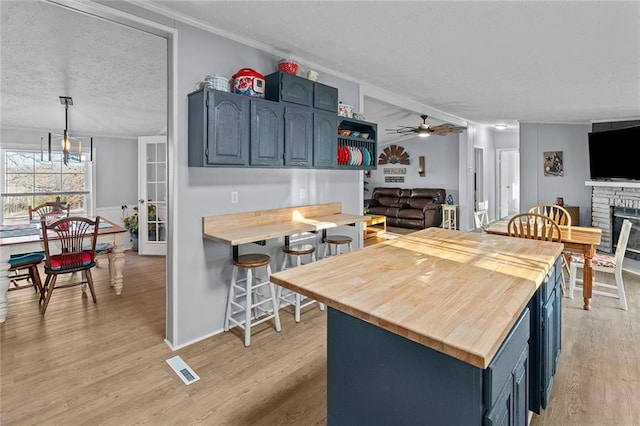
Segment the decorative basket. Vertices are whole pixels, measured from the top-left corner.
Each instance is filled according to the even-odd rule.
[[[278,62],[278,69],[283,72],[294,75],[297,75],[298,69],[299,68],[298,64],[290,60],[282,60]]]
[[[219,75],[214,75],[212,78],[212,85],[214,89],[221,91],[229,92],[230,90],[229,83],[229,79],[226,78]]]

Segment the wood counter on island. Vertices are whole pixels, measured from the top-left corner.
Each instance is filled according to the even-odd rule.
[[[526,424],[526,407],[536,412],[545,407],[560,349],[559,260],[563,244],[476,233],[429,228],[396,239],[272,275],[273,282],[328,305],[328,424],[388,424],[392,423],[469,424],[492,423],[504,416],[514,419],[515,424]],[[542,330],[542,320],[555,320]]]

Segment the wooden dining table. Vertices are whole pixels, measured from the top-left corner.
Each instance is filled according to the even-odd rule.
[[[583,273],[583,286],[584,310],[590,310],[590,306],[592,295],[594,274],[591,261],[596,251],[596,247],[600,244],[602,231],[600,228],[591,227],[569,226],[559,225],[561,232],[561,241],[564,245],[565,251],[580,253],[584,256],[585,262]],[[509,220],[505,219],[493,223],[485,229],[486,233],[509,236],[508,227]]]
[[[10,266],[8,262],[11,255],[25,253],[36,252],[44,250],[40,223],[27,223],[13,223],[0,225],[0,324],[6,320],[8,308],[7,295],[10,283],[8,272]],[[116,294],[121,295],[124,280],[123,271],[125,262],[123,243],[126,230],[122,227],[101,217],[98,235],[98,242],[108,242],[114,244],[114,250],[109,257],[110,283],[114,288]],[[54,234],[50,238],[55,239]]]

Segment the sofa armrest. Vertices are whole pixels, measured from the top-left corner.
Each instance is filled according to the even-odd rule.
[[[441,210],[441,204],[434,201],[434,202],[426,204],[422,209],[424,213],[425,212],[431,210]]]
[[[365,199],[364,201],[364,205],[370,207],[375,207],[380,205],[380,204],[377,199]]]

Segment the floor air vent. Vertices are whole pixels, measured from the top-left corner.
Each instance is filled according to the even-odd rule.
[[[200,379],[200,377],[182,360],[180,356],[176,356],[166,360],[169,365],[183,381],[184,383],[188,385]]]

